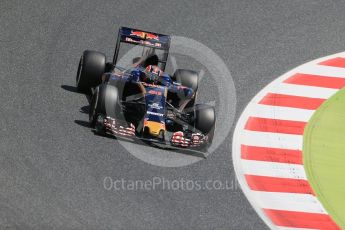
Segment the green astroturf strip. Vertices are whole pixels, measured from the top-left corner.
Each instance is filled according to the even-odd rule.
[[[343,229],[345,229],[345,89],[342,89],[324,103],[321,106],[313,115],[304,132],[303,149],[303,160],[308,179],[312,187],[318,198],[336,223]]]

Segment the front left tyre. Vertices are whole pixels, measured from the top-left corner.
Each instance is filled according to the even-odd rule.
[[[96,51],[92,51],[86,50],[81,57],[79,62],[77,74],[76,79],[76,85],[78,92],[80,92],[86,94],[91,95],[92,90],[91,89],[96,87],[97,86],[102,82],[101,78],[105,70],[106,64],[106,56],[102,53]]]
[[[91,127],[95,127],[100,117],[106,118],[108,116],[115,118],[120,116],[121,111],[121,107],[119,101],[119,97],[117,88],[114,86],[106,84],[102,84],[97,87],[96,87],[93,95],[91,100],[89,112],[89,122]]]

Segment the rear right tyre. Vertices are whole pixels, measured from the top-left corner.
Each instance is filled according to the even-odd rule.
[[[194,93],[194,96],[188,103],[185,107],[186,108],[190,108],[194,106],[196,99],[198,87],[198,83],[199,79],[198,73],[192,70],[182,69],[177,69],[174,73],[172,77],[172,80],[177,82],[181,84],[181,85],[192,89]],[[178,102],[185,100],[184,95],[178,95],[178,96],[179,97],[174,99],[180,101]],[[175,102],[175,105],[179,104]]]

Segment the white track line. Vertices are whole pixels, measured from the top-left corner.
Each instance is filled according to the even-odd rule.
[[[336,92],[339,90],[333,89],[325,88],[309,86],[290,84],[284,83],[282,83],[268,90],[271,93],[283,94],[297,96],[315,98],[327,99],[328,98]]]
[[[303,165],[293,164],[270,162],[260,161],[250,160],[246,160],[242,159],[241,161],[244,175],[245,174],[263,176],[276,177],[283,178],[298,179],[302,179],[307,180]]]
[[[315,64],[317,65],[305,65],[300,67],[295,70],[295,72],[300,73],[315,75],[325,76],[332,77],[345,78],[345,69],[343,68],[333,67],[329,66],[319,65]]]
[[[252,109],[251,116],[257,117],[274,119],[287,120],[300,121],[305,122],[309,121],[309,120],[314,112],[314,110],[310,110],[294,108],[275,106],[256,104],[252,104],[250,105]]]
[[[316,230],[318,229],[303,228],[292,228],[286,227],[276,226],[275,229],[280,230]]]
[[[262,132],[243,130],[241,133],[241,139],[239,143],[242,144],[261,147],[265,147],[278,148],[289,149],[302,150],[303,135],[282,134],[278,133]]]
[[[260,207],[267,209],[273,209],[278,210],[282,207],[287,207],[286,211],[295,211],[313,213],[327,214],[320,203],[315,196],[308,194],[281,193],[273,192],[269,192],[253,191],[253,196],[257,201]]]

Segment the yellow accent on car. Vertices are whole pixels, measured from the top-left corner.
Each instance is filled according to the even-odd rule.
[[[159,122],[149,121],[146,120],[144,123],[144,128],[147,127],[149,131],[149,133],[153,136],[157,136],[159,135],[161,130],[165,131],[165,124]]]

